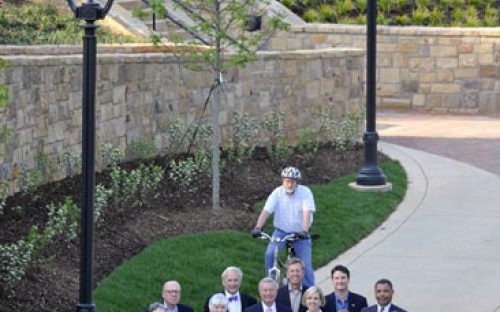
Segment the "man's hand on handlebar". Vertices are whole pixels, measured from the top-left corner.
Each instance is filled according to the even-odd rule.
[[[251,234],[254,238],[256,238],[260,237],[262,232],[260,231],[262,230],[256,227],[252,229]]]
[[[307,231],[301,231],[297,233],[297,237],[300,239],[304,239],[308,238],[308,234],[309,235]]]

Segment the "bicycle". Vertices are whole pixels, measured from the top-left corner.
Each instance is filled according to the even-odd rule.
[[[281,268],[285,268],[287,261],[295,255],[293,244],[294,241],[305,239],[316,239],[320,236],[317,234],[309,235],[305,238],[301,238],[295,233],[291,233],[287,235],[282,238],[278,237],[273,237],[269,234],[261,231],[260,236],[261,237],[257,236],[256,238],[274,243],[274,258],[272,267],[268,271],[268,277],[270,277],[277,282],[279,286],[287,285],[287,278],[281,276]],[[283,240],[286,244],[287,255],[285,263],[282,261],[279,256],[280,251],[278,247]]]

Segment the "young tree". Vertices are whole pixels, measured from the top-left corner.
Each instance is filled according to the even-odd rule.
[[[190,60],[185,63],[192,70],[210,70],[213,74],[213,83],[209,97],[212,115],[211,121],[213,130],[212,153],[212,208],[216,210],[220,209],[220,150],[221,140],[219,118],[223,80],[224,74],[228,68],[244,67],[256,59],[256,51],[275,30],[286,30],[290,26],[283,21],[283,17],[279,13],[272,16],[264,16],[264,25],[260,25],[265,10],[269,2],[260,0],[172,0],[175,4],[174,10],[182,10],[189,20],[189,26],[184,29],[196,38],[188,43],[196,45],[208,45],[209,48],[179,49],[179,55]],[[152,11],[158,18],[163,17],[169,19],[178,25],[180,21],[174,18],[174,12],[168,10],[163,0],[153,0],[151,4]],[[153,36],[153,41],[159,43],[160,37],[156,32]],[[172,39],[176,44],[185,43],[178,37]]]

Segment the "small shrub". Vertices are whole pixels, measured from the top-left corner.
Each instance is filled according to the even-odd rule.
[[[336,2],[335,9],[335,10],[337,14],[337,18],[339,18],[351,14],[349,13],[355,9],[354,2],[353,4],[352,0],[339,0]]]
[[[23,163],[19,167],[18,181],[18,186],[20,190],[24,196],[30,195],[33,201],[38,199],[39,195],[35,193],[37,188],[43,180],[42,174],[40,170],[36,168],[30,171],[26,167]]]
[[[172,160],[170,164],[171,171],[170,172],[170,179],[179,187],[180,191],[188,193],[195,193],[198,189],[197,179],[198,179],[203,171],[197,163],[194,157],[189,157],[185,159]]]
[[[416,3],[417,8],[424,9],[428,10],[431,3],[431,0],[415,0],[415,5]]]
[[[392,4],[393,0],[380,0],[378,1],[378,5],[379,7],[381,12],[378,14],[384,13],[388,14],[390,13],[392,8]]]
[[[52,204],[47,205],[48,213],[48,220],[43,230],[41,230],[35,225],[32,226],[27,237],[16,242],[4,245],[0,245],[0,263],[2,263],[2,268],[0,271],[0,282],[6,289],[9,296],[15,295],[15,286],[25,275],[29,268],[36,266],[40,261],[41,252],[57,238],[60,237],[66,240],[73,240],[77,235],[77,220],[78,208],[70,198],[66,198],[64,203],[60,206],[56,206]]]
[[[484,26],[490,27],[494,27],[498,26],[498,10],[490,6],[487,6],[485,10],[484,22]]]
[[[7,199],[9,195],[9,187],[8,183],[4,181],[0,181],[0,215],[1,217],[4,213],[4,210],[6,205]]]
[[[365,12],[367,7],[367,0],[359,0],[357,1],[358,7],[358,8],[361,14]]]
[[[456,26],[460,26],[461,25],[465,22],[466,16],[466,15],[463,9],[459,8],[454,8],[452,12],[452,25]]]
[[[437,2],[437,6],[443,10],[447,10],[449,8],[453,7],[452,0],[441,0]]]
[[[288,8],[289,8],[293,7],[291,6],[294,5],[294,0],[282,0],[281,3]]]
[[[415,25],[426,25],[428,22],[429,16],[429,12],[427,8],[418,7],[417,9],[413,11],[413,21]]]
[[[263,137],[265,137],[264,145],[266,149],[268,155],[271,159],[273,161],[280,163],[286,162],[292,153],[292,151],[288,144],[285,134],[283,123],[284,113],[278,111],[274,109],[268,114],[264,116],[262,123]]]
[[[362,135],[360,124],[363,119],[364,114],[360,113],[355,115],[349,114],[345,114],[336,125],[336,134],[335,138],[333,142],[334,146],[338,148],[342,151],[348,150],[354,148],[358,142],[360,142]]]
[[[110,172],[111,182],[110,196],[112,195],[116,203],[127,203],[133,207],[141,207],[145,206],[151,202],[151,200],[157,198],[156,189],[163,178],[164,174],[163,168],[159,166],[140,164],[138,168],[128,171],[124,170],[117,166]],[[105,196],[107,192],[103,191],[103,196]]]
[[[171,153],[175,154],[182,149],[185,145],[185,139],[187,135],[187,131],[186,131],[185,126],[177,117],[176,119],[172,120],[168,127],[167,132],[168,135],[167,140],[167,145],[169,146]]]
[[[332,141],[335,135],[335,120],[332,115],[330,107],[326,106],[317,106],[312,108],[311,113],[312,120],[316,121],[313,127],[318,136],[319,141],[325,142]]]
[[[408,3],[408,0],[393,0],[394,5],[396,9],[400,12],[402,12],[406,5],[407,7]]]
[[[390,18],[389,18],[382,14],[381,14],[377,16],[377,24],[380,25],[389,25],[390,21]]]
[[[163,167],[152,165],[146,165],[142,164],[137,168],[132,170],[121,175],[122,179],[121,184],[122,200],[129,203],[135,207],[142,207],[146,205],[158,196],[156,190],[164,175]]]
[[[82,162],[80,154],[78,154],[71,150],[65,150],[59,158],[59,163],[63,166],[64,170],[65,168],[66,176],[71,177],[72,177],[77,174],[81,171],[81,168]]]
[[[321,22],[321,16],[318,11],[312,8],[310,8],[306,10],[303,15],[303,19],[307,22],[311,23],[316,22]]]
[[[356,24],[361,25],[365,25],[367,21],[366,16],[367,15],[361,14],[356,17]]]
[[[439,26],[443,25],[444,19],[445,17],[444,12],[440,11],[442,10],[437,7],[434,7],[432,11],[430,12],[429,17],[429,22],[430,26]]]
[[[258,126],[258,122],[256,118],[250,118],[247,112],[241,115],[237,112],[234,112],[231,123],[232,135],[225,141],[229,159],[239,164],[243,163],[243,161],[250,159],[257,144]]]
[[[479,10],[483,9],[485,2],[484,0],[468,0],[468,5],[473,7]]]
[[[319,15],[321,16],[321,20],[327,22],[334,22],[335,20],[335,14],[334,10],[330,5],[326,4],[322,4],[319,8]]]
[[[41,183],[46,183],[53,180],[54,175],[57,171],[55,163],[50,159],[49,159],[48,155],[43,152],[44,151],[40,151],[36,153],[35,160],[36,166],[38,170],[39,170],[42,177]]]
[[[311,129],[304,129],[299,131],[297,140],[296,145],[296,149],[299,154],[304,155],[305,159],[308,161],[312,160],[316,154],[319,148],[319,141],[316,136],[316,133]]]
[[[457,8],[464,8],[466,4],[466,0],[452,0],[452,7]]]
[[[107,189],[104,185],[100,184],[99,183],[96,187],[95,199],[94,208],[94,223],[98,225],[99,225],[102,219],[101,217],[103,213],[105,208],[107,207],[109,199],[113,195],[113,191],[111,189]]]
[[[407,15],[405,14],[401,16],[397,16],[395,20],[397,25],[403,25],[401,26],[411,25],[411,18]]]
[[[481,21],[478,16],[478,12],[476,8],[473,6],[468,6],[465,12],[465,20],[464,25],[468,27],[477,27],[482,25]]]
[[[101,152],[102,159],[101,157],[101,167],[104,168],[108,168],[113,169],[117,167],[120,163],[120,162],[124,160],[125,155],[123,151],[123,150],[120,149],[115,147],[110,143],[105,143],[101,145],[102,154]]]
[[[265,145],[266,151],[268,155],[274,163],[281,165],[285,165],[288,160],[293,153],[293,149],[288,145],[286,138],[282,137],[277,140],[275,144],[273,144],[268,140]]]

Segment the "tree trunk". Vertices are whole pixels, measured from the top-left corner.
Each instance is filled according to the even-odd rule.
[[[216,86],[214,90],[214,96],[212,102],[212,117],[213,135],[212,158],[212,210],[221,210],[220,201],[220,128],[219,121],[220,99],[221,78],[222,74],[221,53],[221,16],[219,0],[214,1],[216,16],[215,15],[216,23],[216,34],[215,47],[216,51],[215,72],[215,82]]]

